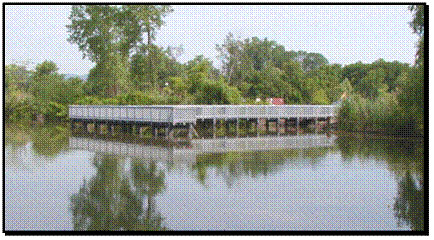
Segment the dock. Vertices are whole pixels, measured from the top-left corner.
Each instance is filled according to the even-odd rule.
[[[278,126],[283,120],[285,126],[292,124],[298,126],[300,122],[308,120],[315,123],[319,120],[326,121],[330,124],[330,119],[335,117],[337,105],[153,105],[141,106],[119,105],[115,106],[111,105],[69,105],[69,117],[71,121],[71,127],[74,128],[77,122],[85,126],[88,124],[94,124],[97,129],[102,125],[107,125],[109,132],[113,130],[114,126],[118,125],[122,127],[122,131],[129,132],[133,132],[133,127],[136,132],[140,132],[142,127],[151,127],[153,136],[157,136],[160,129],[164,129],[164,137],[173,138],[174,130],[178,128],[182,128],[187,129],[189,138],[197,134],[195,127],[198,122],[208,126],[215,131],[217,122],[224,122],[228,129],[230,124],[235,124],[238,132],[240,120],[243,120],[258,127],[261,120],[265,120],[268,129],[269,122],[276,122]]]

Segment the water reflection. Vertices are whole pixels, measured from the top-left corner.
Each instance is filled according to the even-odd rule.
[[[193,171],[201,184],[206,186],[207,171],[211,168],[216,168],[219,174],[224,177],[226,184],[230,187],[235,179],[245,176],[251,177],[266,176],[283,168],[286,163],[294,161],[298,159],[309,160],[311,165],[314,165],[322,159],[333,146],[335,137],[326,134],[320,135],[314,134],[287,136],[236,138],[204,139],[196,139],[187,144],[168,144],[152,142],[138,144],[136,139],[106,139],[101,136],[94,136],[74,134],[70,139],[70,148],[79,149],[140,158],[146,161],[156,161],[164,163],[172,168],[176,168],[185,165]]]
[[[413,230],[424,230],[424,190],[423,181],[417,182],[410,173],[408,170],[406,174],[398,184],[398,195],[394,204],[393,208],[395,212],[395,215],[398,220],[398,226],[407,225]]]
[[[423,141],[417,140],[390,140],[342,137],[339,137],[336,142],[341,152],[342,156],[346,161],[350,161],[355,158],[362,159],[373,158],[378,161],[387,161],[387,167],[394,173],[398,183],[397,195],[393,207],[398,222],[398,226],[408,226],[413,230],[424,230],[424,162]]]
[[[108,230],[112,231],[119,230],[167,230],[163,225],[163,218],[155,209],[154,197],[164,189],[164,173],[156,168],[155,162],[145,163],[137,159],[132,161],[131,173],[125,170],[125,158],[117,156],[98,153],[93,160],[93,164],[97,170],[97,174],[88,181],[84,181],[78,192],[71,197],[71,209],[73,217],[74,230]],[[145,197],[147,201],[145,210],[143,206]]]
[[[60,125],[54,126],[37,126],[29,128],[28,126],[14,124],[6,126],[5,137],[6,152],[8,156],[6,159],[6,164],[25,169],[39,167],[53,161],[63,151],[68,150],[68,146],[70,134],[68,127]]]
[[[420,230],[424,228],[424,161],[423,142],[404,140],[378,140],[366,138],[339,137],[323,134],[309,134],[232,138],[196,139],[188,143],[174,143],[122,136],[101,136],[83,133],[70,135],[68,127],[6,127],[6,229],[25,229],[29,226],[39,230],[37,223],[48,221],[51,227],[60,221],[51,213],[42,217],[37,214],[54,206],[70,214],[58,213],[68,219],[56,229],[99,230],[236,229],[329,230],[343,229],[370,230],[397,229]],[[48,202],[42,186],[56,187],[62,194],[51,194]],[[27,171],[25,167],[44,164],[48,167]],[[47,202],[47,207],[34,206],[36,202]],[[27,223],[21,219],[30,219]]]
[[[266,177],[272,174],[283,170],[289,164],[295,164],[303,158],[303,162],[308,161],[309,165],[313,167],[330,151],[332,147],[319,147],[315,148],[311,148],[301,149],[297,148],[293,149],[286,149],[263,151],[234,152],[218,153],[207,153],[196,156],[196,160],[192,166],[192,170],[196,172],[197,179],[202,185],[206,186],[206,181],[208,169],[216,168],[219,175],[223,177],[227,186],[231,187],[236,180],[247,176],[251,178]]]

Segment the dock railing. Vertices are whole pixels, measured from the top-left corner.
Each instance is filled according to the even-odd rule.
[[[69,117],[72,119],[93,120],[106,121],[119,121],[142,122],[149,122],[170,123],[174,124],[183,123],[196,123],[195,109],[193,107],[185,106],[167,106],[163,105],[159,106],[158,105],[148,106],[136,106],[122,105],[118,106],[104,105],[71,105],[69,108]]]
[[[149,122],[155,123],[188,124],[192,123],[195,124],[197,119],[246,119],[263,118],[267,119],[276,118],[323,118],[335,116],[336,105],[159,105],[139,106],[119,105],[121,106],[101,105],[73,105],[69,107],[69,118],[74,119],[106,121]]]
[[[215,118],[220,119],[243,118],[281,118],[304,117],[331,117],[335,115],[336,106],[332,105],[196,105],[196,119],[211,119]]]

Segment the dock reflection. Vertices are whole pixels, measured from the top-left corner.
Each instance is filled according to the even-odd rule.
[[[181,142],[175,143],[162,141],[146,140],[139,138],[107,138],[103,136],[87,135],[74,135],[69,138],[69,148],[94,152],[139,158],[150,161],[181,163],[191,165],[195,163],[198,155],[214,153],[243,152],[252,152],[288,149],[304,149],[320,147],[332,147],[336,138],[334,135],[320,134],[293,135],[279,136],[265,136],[237,138],[225,138],[195,139],[188,142]]]

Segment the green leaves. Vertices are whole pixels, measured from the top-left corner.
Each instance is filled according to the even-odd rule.
[[[416,33],[420,36],[423,36],[424,34],[424,5],[412,5],[408,7],[410,8],[409,9],[413,14],[413,19],[411,23],[410,21],[410,25],[415,33]]]
[[[324,89],[320,89],[320,90],[315,91],[314,95],[313,93],[312,104],[317,105],[326,105],[330,104],[330,100],[328,98],[326,93]]]
[[[379,69],[369,71],[367,75],[363,78],[362,78],[360,82],[357,86],[356,89],[366,98],[375,99],[379,94],[379,90],[382,86],[383,82],[384,82],[385,74],[384,70],[381,68],[377,68]]]
[[[148,58],[148,64],[146,67],[151,70],[147,76],[156,89],[157,85],[154,68],[162,69],[164,66],[152,66],[155,60],[153,55],[155,51],[152,47],[151,40],[155,39],[155,32],[164,24],[163,17],[173,10],[170,6],[158,5],[125,5],[121,6],[107,5],[74,5],[69,18],[71,22],[67,27],[69,34],[68,41],[78,45],[79,50],[83,52],[83,58],[87,58],[96,63],[96,67],[90,71],[89,78],[89,85],[90,94],[95,94],[107,97],[112,97],[124,92],[129,91],[132,87],[132,80],[130,62],[130,56],[132,52],[144,47],[143,38],[143,34],[148,33],[148,42],[146,52],[153,58]],[[143,79],[138,79],[136,74],[136,79],[141,83]],[[134,70],[137,72],[137,66]]]

